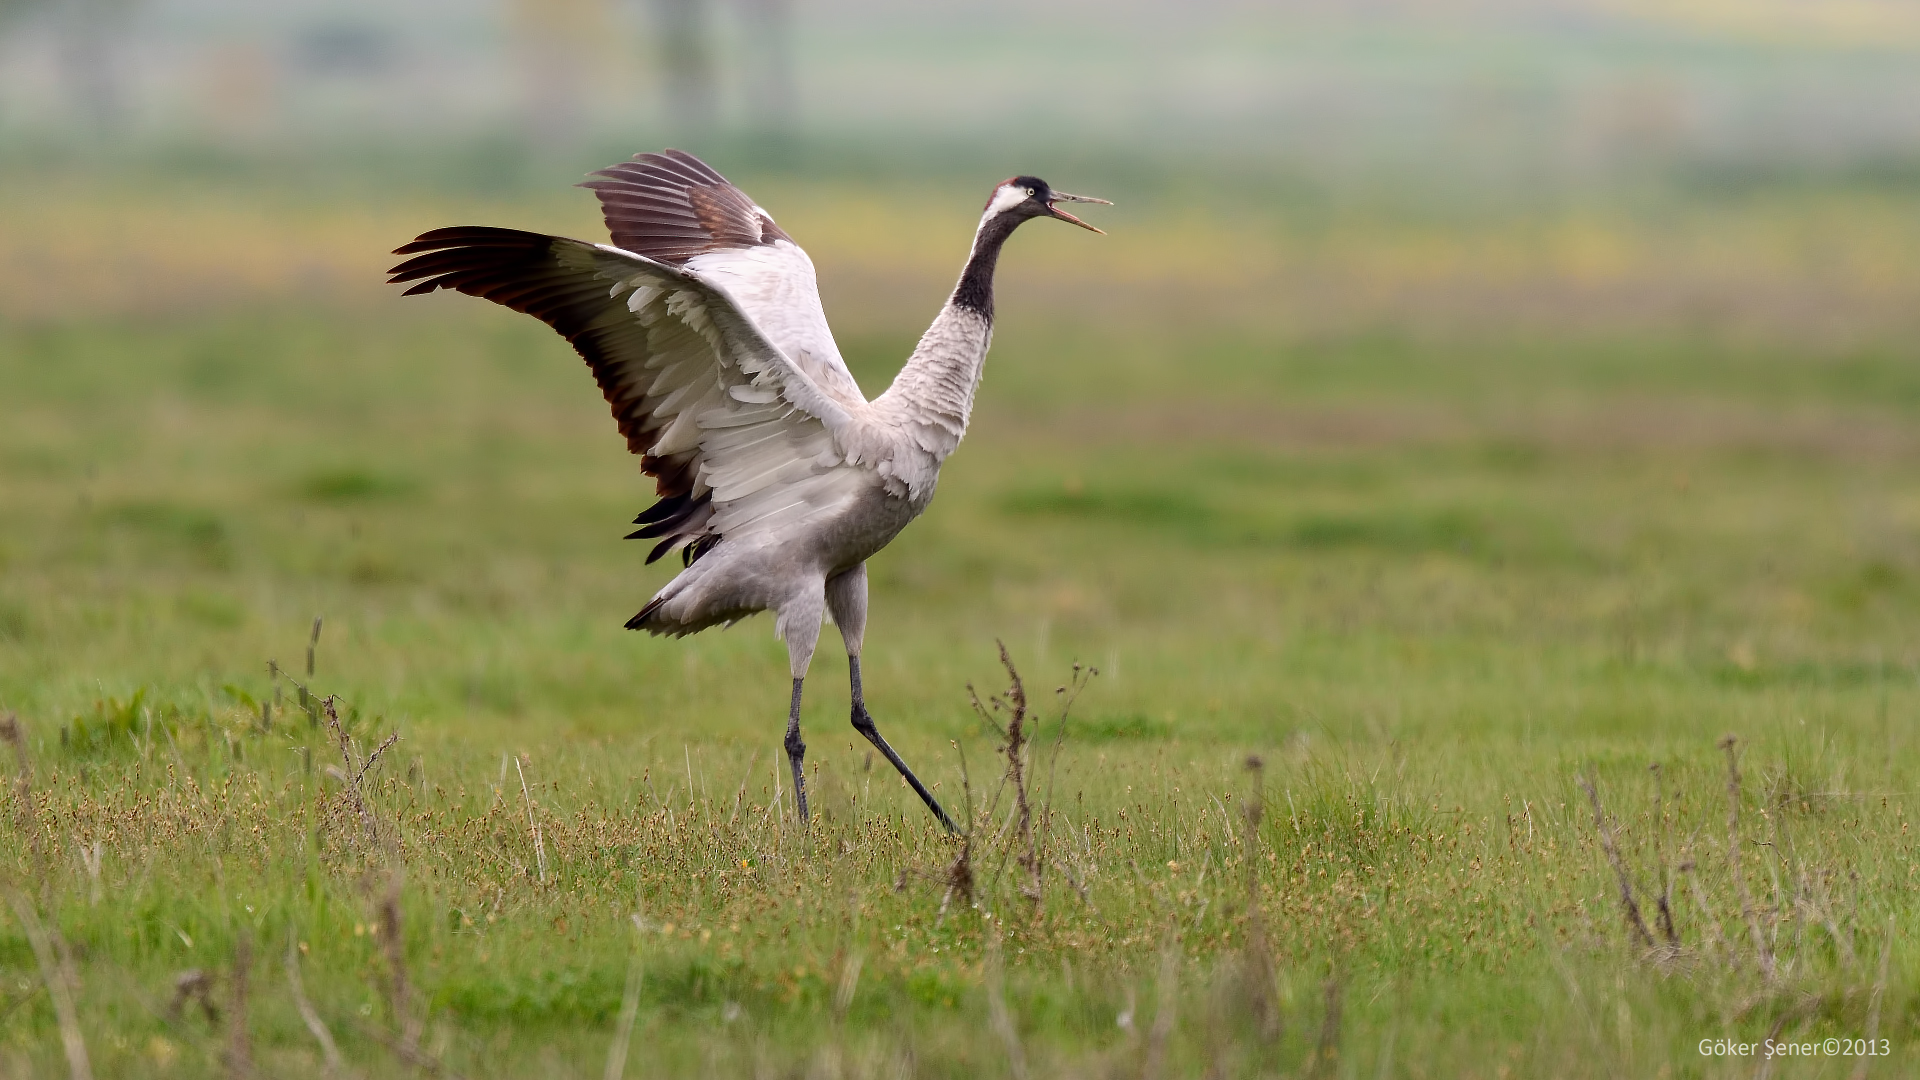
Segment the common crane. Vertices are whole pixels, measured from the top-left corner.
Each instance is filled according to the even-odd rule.
[[[394,252],[414,256],[392,269],[391,283],[413,283],[406,295],[451,288],[535,316],[563,335],[587,362],[631,451],[657,483],[658,501],[638,516],[632,538],[658,539],[648,563],[678,549],[685,566],[625,626],[677,638],[770,609],[789,653],[792,689],[785,739],[800,821],[808,820],[800,723],[802,687],[826,612],[839,627],[849,658],[853,727],[886,757],[945,827],[956,828],[945,810],[878,731],[863,698],[860,661],[869,597],[865,562],[927,508],[942,464],[964,435],[992,333],[995,267],[1004,242],[1026,219],[1050,217],[1100,232],[1057,204],[1107,201],[1059,192],[1034,176],[1017,176],[994,187],[956,287],[887,391],[868,402],[849,372],[828,329],[809,256],[751,198],[690,153],[644,153],[591,175],[612,244],[489,227],[454,227],[427,232]]]

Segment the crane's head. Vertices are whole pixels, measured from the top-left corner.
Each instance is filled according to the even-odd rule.
[[[1052,189],[1045,181],[1033,176],[1018,176],[1004,181],[996,187],[986,206],[986,217],[1011,216],[1016,222],[1035,217],[1049,217],[1064,221],[1098,233],[1102,231],[1059,207],[1059,202],[1078,202],[1111,205],[1108,200],[1085,196],[1069,194]]]

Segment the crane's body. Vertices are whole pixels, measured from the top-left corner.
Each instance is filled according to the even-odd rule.
[[[955,290],[887,391],[868,402],[840,356],[824,316],[810,259],[756,203],[691,154],[645,154],[594,175],[613,244],[600,244],[513,230],[465,226],[426,233],[395,253],[416,256],[393,269],[393,282],[417,282],[409,294],[450,287],[540,317],[569,340],[592,368],[628,446],[657,481],[658,502],[638,517],[632,538],[659,539],[647,562],[678,549],[686,567],[626,623],[629,628],[678,637],[769,610],[787,646],[793,682],[786,741],[800,817],[807,818],[799,718],[802,686],[825,615],[832,614],[849,654],[854,726],[890,760],[944,825],[953,825],[936,800],[880,735],[864,705],[859,668],[867,609],[866,562],[930,504],[942,463],[964,436],[992,335],[994,271],[1003,241],[1026,219],[1048,215],[1093,229],[1054,203],[1098,200],[1055,192],[1034,177],[1017,177],[995,187]]]

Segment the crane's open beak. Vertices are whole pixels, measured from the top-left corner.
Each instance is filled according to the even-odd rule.
[[[1059,201],[1079,202],[1112,205],[1111,201],[1094,197],[1075,195],[1057,191],[1051,191],[1047,206],[1050,216],[1104,235],[1102,231],[1053,204]]]

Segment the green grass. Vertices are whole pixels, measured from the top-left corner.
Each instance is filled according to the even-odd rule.
[[[542,328],[462,299],[212,305],[188,314],[41,317],[0,326],[0,703],[25,725],[32,803],[10,794],[0,862],[11,896],[57,928],[70,953],[83,1031],[98,1075],[201,1075],[218,1068],[229,1027],[168,1009],[180,971],[204,968],[229,1019],[236,943],[252,942],[248,1027],[262,1075],[318,1075],[320,1050],[296,1013],[282,958],[292,936],[311,998],[358,1073],[408,1071],[371,1033],[395,1029],[377,909],[394,869],[420,1045],[465,1076],[600,1075],[632,970],[641,972],[629,1075],[1003,1075],[1012,1065],[993,997],[1002,996],[1030,1075],[1748,1075],[1757,1062],[1700,1057],[1700,1038],[1859,1037],[1874,1014],[1895,1055],[1875,1075],[1913,1071],[1919,925],[1910,813],[1920,668],[1920,357],[1910,344],[1758,342],[1703,330],[1278,331],[1252,321],[1193,336],[1170,310],[1112,324],[1009,296],[972,436],[945,473],[935,508],[874,561],[867,692],[884,731],[957,808],[964,761],[982,803],[1001,767],[966,692],[1004,686],[992,643],[1002,638],[1041,699],[1078,660],[1102,669],[1073,709],[1054,775],[1041,900],[1021,897],[1019,866],[984,838],[974,904],[942,901],[956,848],[853,737],[836,649],[815,663],[806,713],[817,827],[801,836],[775,805],[786,661],[766,619],[672,643],[619,628],[671,571],[619,537],[648,497],[576,360]],[[0,1068],[49,1076],[63,1068],[56,1018],[17,906],[0,915]],[[339,757],[283,684],[269,729],[270,660],[300,679],[312,617],[325,616],[314,686],[339,696],[358,750],[400,733],[366,780],[375,840],[327,771]],[[1648,919],[1664,872],[1675,877],[1679,951],[1651,958],[1631,940],[1578,776],[1595,774]],[[922,312],[858,320],[841,344],[870,392],[892,373]],[[1728,869],[1725,732],[1741,737],[1742,879]],[[1781,967],[1763,975],[1740,911],[1742,883]],[[1784,1060],[1775,1075],[1840,1075],[1852,1062]],[[1049,776],[1054,713],[1045,710],[1037,765]]]

